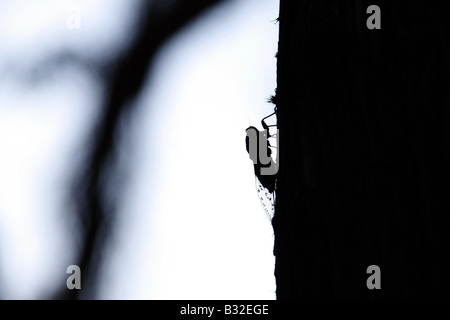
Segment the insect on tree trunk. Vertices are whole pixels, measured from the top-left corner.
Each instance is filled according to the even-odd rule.
[[[450,80],[449,22],[445,10],[436,3],[410,1],[402,5],[394,1],[375,1],[381,11],[381,29],[369,29],[366,23],[370,15],[366,11],[373,2],[357,1],[280,0],[277,98],[280,162],[277,180],[277,201],[273,222],[275,237],[277,299],[314,298],[424,298],[449,297],[448,256],[450,240]],[[373,265],[380,267],[381,289],[368,289],[368,267]]]

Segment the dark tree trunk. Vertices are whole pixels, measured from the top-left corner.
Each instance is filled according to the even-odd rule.
[[[277,293],[277,299],[314,298],[422,298],[449,297],[450,267],[448,261],[450,238],[450,79],[449,20],[442,4],[411,1],[401,4],[397,1],[348,1],[281,0],[279,21],[280,27],[278,62],[277,114],[280,133],[280,168],[278,177],[276,211],[274,219]],[[367,7],[376,3],[381,9],[381,30],[370,30],[366,27]],[[369,265],[378,265],[381,270],[381,290],[369,290],[365,284],[369,276],[366,272]]]

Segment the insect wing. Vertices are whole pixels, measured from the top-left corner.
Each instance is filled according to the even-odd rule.
[[[255,178],[256,184],[257,194],[259,199],[268,218],[271,221],[274,215],[275,209],[275,192],[269,192],[261,183],[257,177]]]

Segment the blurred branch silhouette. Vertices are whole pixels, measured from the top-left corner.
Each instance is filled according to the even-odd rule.
[[[136,25],[136,32],[129,46],[122,55],[107,71],[107,76],[104,81],[105,95],[100,115],[89,143],[87,157],[79,174],[76,179],[74,187],[75,211],[80,228],[80,239],[78,256],[75,260],[82,270],[83,282],[83,290],[68,290],[64,288],[54,296],[58,299],[85,299],[94,298],[96,294],[96,281],[102,258],[102,253],[109,237],[111,227],[114,217],[114,210],[117,194],[112,197],[108,196],[110,176],[115,174],[115,154],[121,121],[134,110],[135,106],[132,101],[141,90],[147,75],[151,72],[152,61],[159,48],[173,35],[204,10],[224,0],[199,0],[195,1],[179,0],[170,2],[160,1],[143,2],[138,17],[139,21]]]

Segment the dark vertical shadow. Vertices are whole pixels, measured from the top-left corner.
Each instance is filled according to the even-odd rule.
[[[280,170],[278,174],[276,211],[274,217],[277,299],[334,298],[338,299],[449,298],[448,247],[450,240],[450,168],[450,26],[444,4],[413,1],[402,3],[391,1],[346,1],[280,0],[280,28],[277,79],[277,111],[280,134]],[[381,30],[370,30],[366,27],[367,7],[375,3],[381,7]],[[369,290],[365,283],[369,276],[366,271],[371,264],[381,267],[381,290]]]

